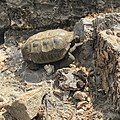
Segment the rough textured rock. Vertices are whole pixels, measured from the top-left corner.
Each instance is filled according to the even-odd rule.
[[[8,14],[7,11],[1,3],[0,5],[0,43],[4,43],[4,33],[8,28],[10,25],[10,19]]]
[[[10,25],[10,19],[8,15],[6,10],[4,10],[6,9],[1,6],[0,13],[0,29],[5,29],[9,27]]]
[[[85,101],[87,98],[88,97],[86,93],[85,95],[85,93],[80,91],[76,91],[73,96],[76,100]]]
[[[25,29],[39,29],[39,31],[42,31],[44,29],[51,29],[60,27],[61,28],[65,28],[69,26],[71,30],[73,27],[73,26],[77,20],[78,21],[81,18],[91,13],[94,13],[104,11],[114,11],[112,10],[120,11],[119,8],[120,5],[119,0],[109,0],[111,1],[103,0],[85,0],[81,1],[77,0],[51,0],[42,1],[44,0],[25,0],[27,1],[21,0],[13,0],[15,1],[9,0],[2,0],[0,3],[2,13],[1,15],[4,22],[5,23],[8,21],[10,28],[7,32],[7,33],[11,34],[11,30],[13,30],[12,33],[14,30],[14,34],[16,34],[16,30],[20,30],[22,31]],[[3,35],[6,30],[4,30],[2,35],[0,35],[3,39]],[[5,9],[3,10],[2,11],[2,6]],[[3,16],[3,11],[5,11],[5,13]],[[21,34],[25,34],[24,32]]]
[[[87,17],[85,18],[80,19],[80,21],[75,24],[74,29],[74,34],[80,37],[80,42],[83,42],[84,40],[84,44],[80,47],[79,47],[77,51],[77,55],[76,55],[78,60],[76,61],[79,61],[81,65],[82,65],[88,68],[91,67],[95,66],[94,65],[94,43],[95,35],[95,31],[93,23],[93,20],[96,18],[89,17],[91,18]],[[90,51],[92,52],[89,52]]]
[[[11,21],[11,26],[14,26],[22,28],[22,27],[25,28],[29,27],[32,28],[37,28],[42,27],[49,26],[49,25],[53,27],[53,25],[60,24],[64,23],[66,20],[69,21],[77,20],[77,19],[82,17],[88,14],[88,13],[100,11],[111,7],[117,8],[119,5],[120,4],[118,0],[110,1],[96,0],[98,1],[92,0],[93,1],[87,0],[82,1],[76,0],[69,0],[71,1],[65,0],[61,1],[61,0],[58,1],[54,0],[50,1],[50,0],[43,1],[33,0],[29,1],[31,0],[23,1],[25,0],[15,0],[17,1],[6,0],[6,3],[9,9],[9,13],[12,23]]]
[[[55,83],[59,83],[55,85],[58,85],[56,86],[63,90],[68,90],[68,91],[72,90],[73,91],[80,90],[84,90],[84,89],[86,85],[87,80],[87,76],[88,72],[87,73],[86,69],[81,67],[82,68],[74,68],[74,66],[71,70],[71,68],[67,68],[59,69],[56,74]]]
[[[94,17],[96,18],[89,18],[89,17],[82,19],[77,23],[76,24],[74,28],[75,34],[76,34],[80,36],[80,40],[88,40],[87,44],[83,44],[78,52],[80,53],[78,55],[82,54],[81,55],[79,61],[81,64],[87,67],[89,72],[88,77],[89,88],[91,96],[94,102],[99,102],[96,100],[100,99],[100,101],[98,101],[102,104],[101,100],[104,101],[108,96],[109,100],[106,101],[111,105],[107,106],[105,109],[105,118],[106,120],[106,115],[108,115],[108,109],[110,109],[109,111],[112,115],[107,118],[117,119],[119,118],[119,115],[116,115],[120,108],[119,105],[119,83],[119,74],[119,69],[120,49],[119,37],[120,25],[119,21],[120,19],[120,14],[118,13],[109,13],[107,14],[99,14],[101,15]],[[88,57],[84,60],[84,56],[90,56]],[[84,21],[88,21],[86,25]],[[109,106],[113,106],[113,109]],[[99,110],[101,109],[99,108],[95,108]],[[81,51],[81,48],[85,48],[83,49]],[[83,60],[86,61],[84,63]],[[83,51],[87,50],[86,51],[86,52]]]
[[[4,33],[4,37],[5,45],[10,46],[14,45],[17,46],[19,42],[21,42],[27,40],[28,38],[36,33],[40,32],[41,31],[36,29],[30,30],[32,29],[22,30],[16,30],[10,29]]]
[[[72,103],[66,99],[62,100],[54,94],[53,89],[51,85],[45,82],[43,82],[39,88],[35,89],[25,93],[18,96],[15,101],[8,105],[7,104],[5,108],[9,114],[18,120],[29,120],[34,119],[36,120],[37,118],[37,116],[39,120],[41,115],[41,119],[45,119],[50,120],[48,119],[56,120],[60,119],[61,120],[64,118],[65,119],[71,119],[75,120],[81,116],[81,119],[83,114],[90,110],[92,111],[92,106],[90,105],[91,103],[90,101],[88,102],[81,103],[81,106],[79,103],[79,108],[81,108],[81,110],[77,111],[74,105],[73,106],[71,105]],[[85,105],[90,106],[86,109]],[[65,97],[66,97],[66,93],[62,96]]]
[[[119,87],[120,81],[119,83],[120,73],[120,50],[119,37],[117,36],[117,32],[118,34],[120,30],[120,24],[119,22],[120,18],[120,14],[114,13],[112,14],[110,14],[98,16],[96,20],[97,20],[96,24],[97,28],[97,37],[95,53],[95,65],[96,85],[100,87],[96,87],[98,88],[96,89],[100,89],[102,88],[107,96],[108,94],[109,96],[109,97],[112,101],[114,110],[117,111],[120,109],[119,101],[119,93],[120,85]],[[101,20],[103,21],[105,22],[101,22]],[[111,110],[112,112],[114,111],[112,110]]]
[[[48,92],[49,92],[49,86],[45,86],[48,84],[44,82],[43,84],[40,85],[43,86],[44,83],[44,89],[44,91],[42,87],[41,87],[37,89],[30,91],[24,94],[22,94],[16,98],[17,99],[13,102],[12,103],[11,105],[6,106],[7,111],[16,119],[19,120],[31,120],[38,112],[42,104],[42,100],[44,95]],[[42,92],[39,91],[43,90],[42,91]]]

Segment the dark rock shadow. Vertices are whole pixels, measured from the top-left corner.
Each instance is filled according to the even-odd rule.
[[[12,118],[12,120],[31,120],[26,110],[27,110],[26,106],[24,104],[20,103],[18,102],[20,101],[15,101],[17,102],[13,102],[11,106],[7,106],[5,107],[6,111],[7,112],[2,115],[5,117],[5,120],[9,120],[8,116],[6,116],[6,113],[9,113]]]
[[[32,64],[32,68],[36,68],[34,69],[30,69],[29,66],[30,65],[25,62],[22,64],[22,68],[18,71],[16,72],[20,75],[20,79],[23,81],[34,83],[36,83],[40,82],[44,80],[48,80],[48,81],[52,79],[54,79],[55,75],[56,75],[56,71],[59,69],[63,68],[64,67],[68,67],[73,61],[65,57],[65,58],[59,61],[46,64],[38,64],[34,66]],[[48,75],[44,68],[45,65],[50,65],[54,66],[54,72],[52,74]],[[17,73],[16,76],[18,76]]]

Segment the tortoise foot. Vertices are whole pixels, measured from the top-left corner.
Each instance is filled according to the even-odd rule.
[[[30,70],[34,70],[35,71],[39,69],[40,67],[38,66],[40,65],[33,62],[29,61],[28,63],[27,61],[27,66]]]

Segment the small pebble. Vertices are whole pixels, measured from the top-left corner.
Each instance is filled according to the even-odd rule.
[[[78,102],[76,107],[77,109],[81,109],[86,103],[87,105],[87,101],[80,101],[82,102]]]
[[[83,114],[84,112],[84,110],[83,109],[79,109],[78,111],[77,109],[77,114]]]
[[[77,91],[76,91],[73,96],[76,100],[81,100],[82,101],[86,100],[88,96],[87,95],[85,92]]]
[[[106,30],[106,34],[110,35],[114,35],[113,30],[112,32],[109,28],[109,30]]]

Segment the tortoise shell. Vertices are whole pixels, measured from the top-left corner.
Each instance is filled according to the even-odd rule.
[[[56,29],[54,30],[49,30],[42,32],[36,34],[30,37],[22,47],[22,51],[23,57],[26,61],[32,61],[32,62],[40,64],[53,62],[58,61],[64,58],[70,47],[71,43],[71,42],[73,39],[73,32],[69,32],[65,30],[61,29]]]

